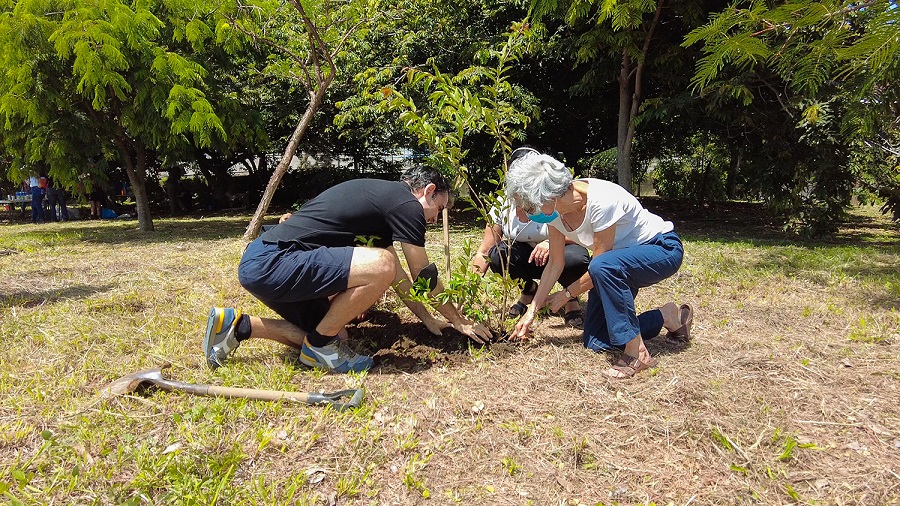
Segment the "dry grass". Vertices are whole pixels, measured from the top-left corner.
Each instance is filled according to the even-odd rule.
[[[81,222],[41,226],[0,226],[0,343],[0,502],[35,504],[582,504],[897,504],[900,500],[900,272],[900,233],[865,209],[831,242],[794,244],[762,224],[750,225],[743,211],[707,213],[668,209],[686,240],[687,260],[678,276],[640,293],[637,304],[644,310],[672,299],[692,302],[696,307],[695,340],[687,346],[657,338],[649,346],[661,359],[660,367],[631,381],[611,381],[600,375],[609,358],[582,349],[579,338],[556,318],[544,319],[533,342],[474,350],[458,337],[432,338],[403,310],[397,318],[382,310],[350,333],[361,349],[378,355],[380,365],[363,376],[324,375],[297,365],[293,352],[267,342],[246,342],[227,368],[208,371],[199,350],[209,305],[235,305],[253,314],[272,314],[241,289],[235,277],[245,216],[157,221],[158,233],[143,237],[128,223]],[[174,363],[167,376],[190,382],[303,391],[330,391],[364,384],[368,395],[363,409],[344,413],[289,404],[202,398],[159,391],[100,403],[96,390],[120,376],[164,362]],[[458,228],[453,239],[479,236],[476,226]],[[395,309],[397,301],[387,298],[380,309]]]

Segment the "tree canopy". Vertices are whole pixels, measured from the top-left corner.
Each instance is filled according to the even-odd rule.
[[[286,206],[312,191],[309,179],[290,176],[292,171],[335,173],[322,180],[386,172],[409,158],[464,174],[475,193],[490,192],[504,157],[490,124],[521,125],[504,143],[530,143],[561,157],[577,174],[612,178],[633,192],[651,181],[659,195],[697,200],[744,199],[763,201],[794,231],[811,233],[830,230],[852,197],[879,202],[900,217],[900,66],[897,4],[889,0],[811,2],[673,2],[665,0],[480,0],[472,2],[405,0],[396,3],[256,0],[249,2],[86,0],[17,0],[0,5],[0,58],[5,74],[0,86],[2,158],[8,188],[33,172],[50,175],[79,196],[124,176],[133,190],[141,229],[152,230],[152,213],[185,211],[193,206],[226,207],[238,193],[260,202],[250,237],[271,201]],[[477,109],[482,125],[460,120],[460,157],[422,140],[424,130],[408,128],[413,117],[451,119],[439,104],[456,98]],[[500,73],[490,78],[493,54],[517,28],[530,34]],[[502,76],[503,96],[492,103],[485,94],[487,80]],[[332,162],[297,168],[294,152]],[[455,123],[424,121],[418,125],[446,129]],[[385,107],[386,90],[395,90],[393,107]],[[407,112],[398,115],[398,97],[406,100]],[[292,191],[275,193],[275,188],[287,185]]]

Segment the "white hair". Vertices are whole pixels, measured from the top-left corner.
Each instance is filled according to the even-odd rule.
[[[529,152],[522,156],[517,158],[510,164],[506,179],[506,186],[507,196],[513,199],[525,212],[530,212],[541,207],[546,203],[563,196],[568,190],[574,177],[564,164],[548,155],[533,152]]]

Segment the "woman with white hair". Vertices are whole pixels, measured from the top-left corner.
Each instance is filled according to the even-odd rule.
[[[669,332],[669,336],[689,340],[694,311],[689,304],[677,305],[672,302],[637,316],[633,300],[639,289],[659,282],[673,275],[682,266],[683,246],[671,223],[644,209],[635,197],[615,183],[591,178],[575,179],[565,165],[550,156],[534,151],[512,162],[506,177],[507,193],[527,214],[532,221],[549,224],[550,254],[535,296],[514,330],[513,337],[522,338],[528,335],[538,309],[546,305],[556,312],[567,300],[589,292],[585,315],[583,340],[585,347],[597,351],[619,351],[623,352],[606,373],[613,378],[627,378],[656,365],[658,361],[651,357],[643,341],[658,336],[664,326]],[[594,253],[586,274],[560,291],[550,294],[563,269],[563,252],[566,238],[578,243]]]
[[[470,263],[472,269],[480,275],[484,275],[488,269],[499,274],[507,273],[510,278],[524,282],[522,293],[518,301],[510,307],[509,317],[517,317],[524,314],[538,288],[535,279],[540,279],[549,258],[549,233],[547,224],[530,221],[524,212],[511,201],[507,201],[503,207],[493,207],[489,212],[492,222],[486,226],[482,240]],[[564,266],[559,278],[560,283],[569,284],[581,277],[587,270],[590,258],[586,249],[573,241],[567,240],[564,249]],[[578,329],[583,329],[583,312],[576,297],[566,301],[561,314],[566,325]],[[520,147],[510,154],[510,164],[527,154],[536,152],[532,147]]]

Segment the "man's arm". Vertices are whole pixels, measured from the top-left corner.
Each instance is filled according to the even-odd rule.
[[[395,278],[392,285],[395,291],[402,301],[413,313],[418,318],[423,322],[430,332],[436,335],[441,335],[441,330],[449,325],[439,320],[432,315],[424,305],[409,298],[411,289],[413,285],[408,274],[403,268],[395,248],[392,245],[388,250],[391,252],[395,262]]]
[[[480,324],[475,323],[461,315],[452,303],[447,302],[436,308],[456,330],[479,342],[490,338],[490,331]],[[430,263],[424,248],[404,243],[400,243],[411,273],[416,273],[415,276]],[[407,295],[409,292],[409,285],[404,288],[402,283],[396,286],[402,299],[405,295],[399,291],[404,290]],[[438,278],[437,285],[431,294],[437,294],[443,292],[443,286]],[[406,278],[406,273],[400,268],[400,272],[409,284],[409,278]],[[404,301],[410,309],[414,311],[408,302]],[[421,315],[415,313],[421,319]],[[427,325],[427,321],[421,320]]]

